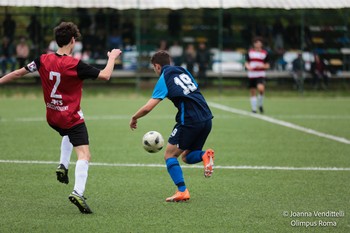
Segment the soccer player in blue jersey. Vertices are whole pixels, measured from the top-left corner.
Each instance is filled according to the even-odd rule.
[[[177,158],[181,155],[184,162],[190,164],[194,164],[203,161],[204,167],[204,177],[211,177],[213,172],[214,160],[214,151],[210,149],[203,151],[203,147],[212,127],[212,114],[203,96],[199,90],[198,85],[192,76],[186,69],[176,66],[171,66],[171,60],[169,54],[164,51],[159,51],[152,56],[151,60],[155,73],[160,76],[158,81],[154,88],[152,96],[149,101],[136,112],[132,117],[130,121],[130,129],[137,129],[137,120],[150,112],[166,97],[171,100],[178,110],[176,117],[176,123],[170,136],[166,148],[164,157],[169,175],[178,189],[173,196],[166,198],[166,202],[173,202],[186,201],[190,199],[190,194],[185,184],[182,170]]]

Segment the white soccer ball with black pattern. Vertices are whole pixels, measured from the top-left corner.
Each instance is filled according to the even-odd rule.
[[[143,136],[142,141],[143,148],[148,152],[150,153],[154,153],[158,152],[163,148],[164,144],[164,140],[162,136],[159,132],[155,131],[149,131]]]

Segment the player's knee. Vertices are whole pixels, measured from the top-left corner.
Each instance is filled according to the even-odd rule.
[[[85,160],[89,161],[91,160],[91,156],[90,151],[88,145],[85,145],[76,147],[75,148],[77,154],[78,160]]]
[[[88,152],[88,154],[82,154],[78,155],[78,160],[83,160],[90,161],[91,160],[91,156]]]
[[[170,158],[177,158],[180,156],[173,154],[167,154],[167,152],[164,156],[164,159],[165,161]]]

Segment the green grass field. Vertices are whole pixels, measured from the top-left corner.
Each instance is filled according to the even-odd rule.
[[[165,203],[165,199],[176,191],[165,167],[145,166],[141,164],[164,165],[162,152],[155,154],[148,154],[142,149],[141,142],[142,135],[149,130],[158,130],[167,139],[174,124],[175,109],[167,99],[146,117],[139,120],[139,128],[132,132],[128,126],[130,116],[147,101],[147,96],[126,92],[110,94],[89,94],[89,89],[84,95],[82,106],[89,131],[93,163],[99,163],[90,167],[86,192],[87,200],[94,213],[90,215],[83,215],[67,200],[74,183],[74,163],[70,167],[70,182],[67,186],[56,181],[55,171],[59,158],[60,136],[47,126],[43,101],[40,92],[22,95],[0,95],[0,215],[0,232],[288,232],[350,232],[350,158],[350,145],[345,143],[292,129],[249,116],[236,114],[211,107],[214,114],[213,129],[205,145],[216,150],[216,168],[212,178],[205,180],[201,166],[183,166],[186,183],[191,193],[191,200],[186,203]],[[280,96],[269,92],[265,100],[266,116],[287,122],[326,134],[350,140],[350,96],[335,97],[328,95],[315,97],[294,95]],[[209,101],[232,108],[249,111],[249,103],[247,96],[218,96],[214,93],[204,93]],[[339,217],[331,216],[334,212],[340,213]],[[316,216],[319,211],[324,216]],[[77,160],[74,154],[71,161]],[[27,164],[19,161],[32,161]]]

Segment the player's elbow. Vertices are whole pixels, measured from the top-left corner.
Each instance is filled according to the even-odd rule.
[[[101,79],[106,81],[110,80],[111,77],[109,76],[102,76]]]
[[[98,77],[99,79],[107,81],[110,80],[111,76],[112,75],[108,73],[103,71],[104,70],[102,70],[99,75]]]

